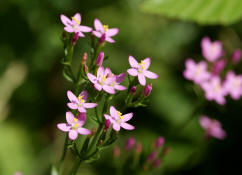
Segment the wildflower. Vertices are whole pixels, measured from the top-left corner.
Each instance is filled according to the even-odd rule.
[[[213,65],[212,70],[212,75],[215,75],[216,76],[220,74],[220,73],[224,68],[226,64],[226,60],[224,59],[220,59],[222,60],[219,60]]]
[[[129,113],[124,115],[123,116],[121,112],[116,110],[112,105],[110,108],[110,115],[104,114],[104,116],[108,121],[109,119],[112,124],[113,124],[113,128],[115,131],[119,131],[121,127],[127,130],[131,130],[135,129],[135,127],[127,123],[126,122],[130,120],[133,116],[133,113]]]
[[[145,86],[142,92],[142,95],[145,97],[149,96],[152,90],[152,84],[148,84],[150,85]]]
[[[155,168],[159,167],[161,163],[161,159],[159,158],[158,157],[155,161],[154,159],[153,166]]]
[[[154,160],[157,156],[158,152],[157,154],[157,151],[153,151],[149,156],[148,155],[147,162],[151,162],[154,161]]]
[[[201,42],[202,52],[203,56],[210,62],[214,62],[215,61],[223,55],[223,51],[221,42],[219,41],[217,41],[211,42],[210,38],[206,37],[204,37]]]
[[[205,96],[207,100],[215,100],[218,104],[223,105],[224,105],[226,101],[225,100],[224,96],[226,95],[226,92],[224,87],[219,77],[211,77],[209,81],[205,82],[202,84],[201,85],[201,86],[205,92]]]
[[[66,119],[67,123],[59,123],[57,126],[59,129],[65,132],[69,132],[69,137],[71,140],[75,140],[77,138],[78,134],[84,135],[88,135],[91,134],[91,131],[87,129],[82,127],[85,123],[86,119],[86,117],[85,113],[80,113],[76,119],[72,113],[68,111],[67,113],[66,111]]]
[[[231,71],[227,73],[226,78],[224,85],[226,90],[231,96],[234,100],[238,100],[242,95],[242,75],[237,75],[237,77],[234,73],[234,72]]]
[[[165,141],[164,137],[158,137],[158,138],[155,142],[155,148],[158,149],[163,146],[163,145]]]
[[[233,53],[231,58],[233,63],[235,64],[239,62],[241,60],[242,56],[242,50],[240,49],[236,49]]]
[[[105,120],[105,122],[104,131],[107,132],[107,131],[110,127],[111,123],[110,120]]]
[[[196,64],[193,60],[189,58],[189,59],[186,60],[185,64],[186,68],[183,74],[186,79],[194,81],[196,84],[200,84],[205,81],[209,79],[210,75],[210,74],[207,70],[207,63],[203,61],[200,62]]]
[[[218,139],[224,139],[226,136],[226,132],[222,129],[221,124],[220,122],[214,119],[210,119],[209,117],[205,116],[201,116],[199,120],[201,127],[205,129],[206,135],[208,137],[214,137]]]
[[[136,141],[135,138],[131,137],[126,141],[125,148],[125,150],[128,151],[130,151],[133,147],[134,146]]]
[[[130,92],[131,95],[134,95],[136,92],[136,88],[137,90],[136,86],[132,86],[134,87],[131,87]]]
[[[109,26],[108,25],[104,25],[99,21],[101,20],[95,19],[94,23],[95,31],[93,31],[93,34],[97,37],[103,40],[108,42],[113,43],[115,42],[111,37],[115,36],[119,31],[118,28],[109,28]]]
[[[103,61],[104,57],[104,52],[100,52],[96,60],[96,66],[98,67],[102,66]]]
[[[122,91],[123,90],[124,90],[128,89],[124,86],[119,84],[123,81],[124,77],[125,79],[125,75],[126,74],[122,73],[118,75],[112,75],[114,78],[114,82],[113,80],[111,84],[110,82],[110,86],[113,87],[114,87],[114,89]]]
[[[158,78],[158,75],[152,72],[147,70],[149,68],[150,64],[150,58],[147,58],[143,60],[139,63],[138,63],[134,57],[130,56],[129,57],[129,63],[131,67],[131,68],[126,71],[132,76],[138,76],[139,83],[143,86],[147,85],[146,84],[146,80],[145,77],[152,79],[154,79]]]
[[[86,112],[86,108],[93,108],[97,106],[97,104],[95,103],[86,103],[87,97],[88,95],[86,91],[82,91],[77,98],[70,90],[68,92],[67,90],[67,95],[70,101],[67,105],[70,109],[78,109],[79,112]]]
[[[69,18],[62,14],[63,15],[60,15],[61,20],[64,25],[65,25],[64,29],[66,32],[73,33],[78,33],[78,36],[81,37],[85,37],[85,35],[81,32],[91,32],[92,30],[92,28],[86,26],[80,25],[81,23],[81,15],[78,13],[76,13],[71,19],[71,21]]]

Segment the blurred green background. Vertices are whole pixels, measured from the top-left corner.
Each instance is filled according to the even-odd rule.
[[[115,38],[116,44],[106,44],[105,54],[111,56],[104,65],[109,65],[116,73],[128,69],[128,54],[140,59],[147,57],[152,59],[151,70],[159,74],[159,79],[152,81],[153,89],[148,108],[139,108],[134,110],[135,116],[131,123],[137,127],[134,132],[122,131],[119,142],[115,145],[123,145],[126,138],[133,136],[142,142],[144,151],[148,151],[153,140],[160,135],[168,137],[166,144],[171,147],[171,152],[162,163],[161,167],[150,174],[187,174],[212,175],[231,174],[231,170],[241,172],[241,149],[242,145],[241,126],[242,120],[241,111],[242,101],[233,101],[229,99],[226,106],[222,107],[208,102],[202,112],[221,121],[229,136],[223,141],[212,140],[205,146],[199,143],[204,134],[198,123],[198,115],[180,131],[176,133],[176,128],[188,119],[195,107],[201,100],[193,91],[192,84],[182,77],[186,57],[201,58],[200,41],[203,36],[208,36],[215,40],[220,39],[223,43],[225,49],[230,55],[235,48],[241,48],[242,26],[241,18],[242,12],[242,0],[100,0],[9,0],[0,2],[0,19],[1,23],[0,32],[0,175],[10,175],[17,171],[21,171],[25,175],[40,175],[49,174],[51,165],[59,159],[64,140],[64,134],[57,129],[56,124],[64,119],[67,99],[65,91],[72,86],[62,78],[60,61],[64,54],[61,39],[63,28],[59,15],[64,14],[70,17],[77,12],[82,13],[82,23],[92,27],[94,19],[98,18],[104,23],[112,27],[117,27],[121,30]],[[102,157],[98,162],[88,165],[81,165],[80,174],[91,175],[110,174],[114,168],[110,162],[112,154],[110,149],[102,153]],[[85,39],[79,39],[77,57],[86,50]],[[194,157],[192,153],[198,149],[199,154]],[[241,74],[241,65],[236,72]]]

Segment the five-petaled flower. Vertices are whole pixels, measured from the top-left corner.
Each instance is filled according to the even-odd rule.
[[[69,18],[62,14],[61,15],[60,17],[62,22],[65,26],[64,29],[66,32],[73,33],[78,33],[78,36],[81,37],[85,37],[85,35],[81,32],[91,32],[92,30],[93,29],[87,26],[80,25],[81,23],[81,15],[78,13],[76,13],[71,19],[71,21]]]
[[[69,111],[67,112],[66,113],[66,119],[67,123],[61,123],[57,124],[57,127],[61,130],[65,132],[69,132],[69,137],[71,140],[75,140],[78,136],[78,134],[84,135],[88,135],[91,134],[91,131],[87,129],[82,127],[85,123],[86,119],[86,117],[85,113],[81,113],[75,118],[73,114]]]
[[[208,118],[210,117],[205,116],[201,116],[199,120],[201,127],[205,129],[205,133],[206,137],[214,137],[218,139],[224,139],[226,137],[226,133],[222,128],[221,124],[218,120],[212,119]]]
[[[126,71],[132,76],[138,76],[139,83],[143,86],[144,86],[146,85],[146,81],[145,77],[152,79],[154,79],[158,78],[158,75],[152,72],[147,70],[149,68],[151,60],[149,59],[151,58],[147,58],[143,60],[142,60],[139,64],[133,56],[129,56],[129,63],[131,67],[131,68]]]
[[[82,91],[77,98],[71,91],[67,91],[67,95],[70,101],[67,105],[70,109],[78,109],[79,112],[84,113],[86,112],[86,108],[93,108],[97,106],[97,103],[86,103],[87,97],[88,95],[86,91]]]
[[[224,85],[224,87],[227,93],[231,95],[230,96],[235,100],[238,100],[242,95],[242,75],[235,75],[235,73],[231,71],[227,73],[226,78]]]
[[[114,41],[111,37],[115,36],[119,31],[118,28],[109,28],[109,26],[108,25],[104,25],[99,21],[101,20],[95,19],[94,23],[95,31],[93,31],[93,34],[97,37],[101,39],[101,38],[106,41],[112,43],[116,42],[115,41],[115,39]]]
[[[119,131],[121,127],[127,130],[131,130],[135,129],[135,127],[127,123],[126,122],[130,120],[133,116],[133,113],[129,113],[124,115],[123,116],[121,112],[116,110],[112,105],[110,108],[110,115],[104,114],[104,117],[112,123],[113,127],[113,128],[115,131]]]

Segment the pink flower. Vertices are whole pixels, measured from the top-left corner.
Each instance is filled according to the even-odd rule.
[[[211,77],[209,81],[202,83],[201,86],[205,92],[205,96],[209,101],[214,100],[219,104],[222,105],[224,105],[226,101],[225,100],[224,95],[225,97],[226,93],[224,86],[223,86],[219,77]]]
[[[231,57],[233,63],[236,64],[241,60],[242,56],[242,50],[240,49],[236,49],[233,53]]]
[[[146,85],[143,90],[142,93],[143,96],[145,97],[149,96],[152,90],[152,84],[148,84],[150,85]]]
[[[160,158],[156,158],[158,159],[154,160],[153,165],[154,169],[155,168],[159,167],[162,161]]]
[[[208,137],[214,137],[218,139],[224,139],[226,137],[226,133],[222,128],[220,122],[214,119],[210,119],[209,117],[205,116],[201,116],[199,121],[201,126],[201,127],[205,129],[206,135]]]
[[[222,56],[223,52],[222,45],[220,41],[217,41],[211,42],[210,38],[206,37],[204,37],[201,42],[202,52],[203,55],[208,61],[213,62],[217,60],[218,58]]]
[[[143,86],[147,85],[146,84],[146,80],[145,77],[152,79],[154,79],[158,78],[158,75],[152,72],[147,70],[149,68],[151,60],[149,59],[151,58],[147,58],[143,60],[139,63],[138,63],[134,57],[130,56],[129,57],[129,63],[131,67],[131,68],[126,71],[132,76],[138,76],[139,83]]]
[[[127,130],[131,130],[135,129],[135,127],[127,123],[126,122],[130,120],[133,116],[133,113],[129,113],[124,115],[123,116],[121,112],[116,110],[112,105],[110,108],[110,115],[104,114],[104,116],[108,121],[109,119],[112,124],[113,124],[113,128],[115,131],[119,131],[121,127]]]
[[[110,76],[114,77],[114,82],[113,80],[110,84],[111,87],[114,87],[114,89],[122,91],[128,89],[124,86],[119,84],[123,81],[124,77],[125,79],[125,75],[126,74],[122,73],[118,75],[111,74],[113,75]]]
[[[104,52],[100,52],[96,60],[96,66],[98,67],[102,66],[103,61],[104,57]]]
[[[233,99],[238,100],[242,95],[242,75],[237,75],[237,77],[234,73],[234,72],[231,71],[227,73],[226,78],[224,85],[226,90],[228,93],[229,94],[230,94]]]
[[[222,60],[219,60],[215,63],[214,64],[212,68],[212,75],[216,75],[215,76],[219,75],[222,70],[223,72],[223,70],[226,65],[226,60],[224,59],[220,59]]]
[[[165,141],[164,137],[158,137],[158,138],[155,142],[155,148],[158,149],[163,146],[163,145]]]
[[[116,36],[115,35],[119,32],[118,28],[109,28],[109,26],[108,25],[104,25],[99,21],[101,20],[95,19],[94,23],[95,31],[93,31],[93,34],[97,37],[101,39],[101,38],[106,41],[112,43],[116,42],[110,37]]]
[[[78,109],[78,111],[84,113],[86,112],[86,108],[93,108],[97,106],[97,104],[95,103],[86,103],[87,97],[88,95],[86,91],[82,91],[77,98],[71,91],[67,91],[67,95],[70,101],[67,105],[70,109]]]
[[[62,22],[65,26],[64,29],[66,32],[73,33],[78,33],[78,36],[81,37],[85,37],[85,35],[81,32],[91,32],[92,30],[92,28],[86,26],[80,25],[81,23],[81,15],[78,13],[76,13],[71,19],[71,21],[69,18],[62,14],[60,16]]]
[[[194,81],[196,84],[200,84],[205,81],[206,81],[210,78],[210,74],[207,70],[207,63],[203,61],[202,61],[197,64],[191,59],[190,58],[186,60],[185,64],[186,68],[183,74],[186,79]]]
[[[68,111],[67,113],[66,111],[66,119],[67,123],[59,123],[57,126],[59,129],[65,132],[69,132],[69,137],[71,140],[75,140],[78,136],[78,134],[84,135],[88,135],[91,134],[91,131],[87,129],[82,127],[85,123],[86,119],[86,117],[85,113],[80,113],[76,119],[72,113]]]
[[[126,141],[125,148],[126,151],[130,151],[134,146],[136,142],[135,138],[133,137],[131,137]]]

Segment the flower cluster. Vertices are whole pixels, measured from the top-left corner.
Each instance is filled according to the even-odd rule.
[[[235,50],[231,57],[227,59],[221,43],[220,41],[216,41],[212,42],[208,37],[204,37],[201,42],[202,54],[205,59],[197,63],[193,59],[189,58],[186,60],[185,65],[186,68],[183,74],[185,78],[192,81],[196,84],[200,86],[205,93],[205,98],[210,101],[214,100],[219,104],[223,106],[226,102],[225,96],[230,95],[232,99],[237,100],[242,96],[242,75],[236,75],[232,69],[228,70],[229,67],[238,63],[241,58],[242,54],[240,49]]]

